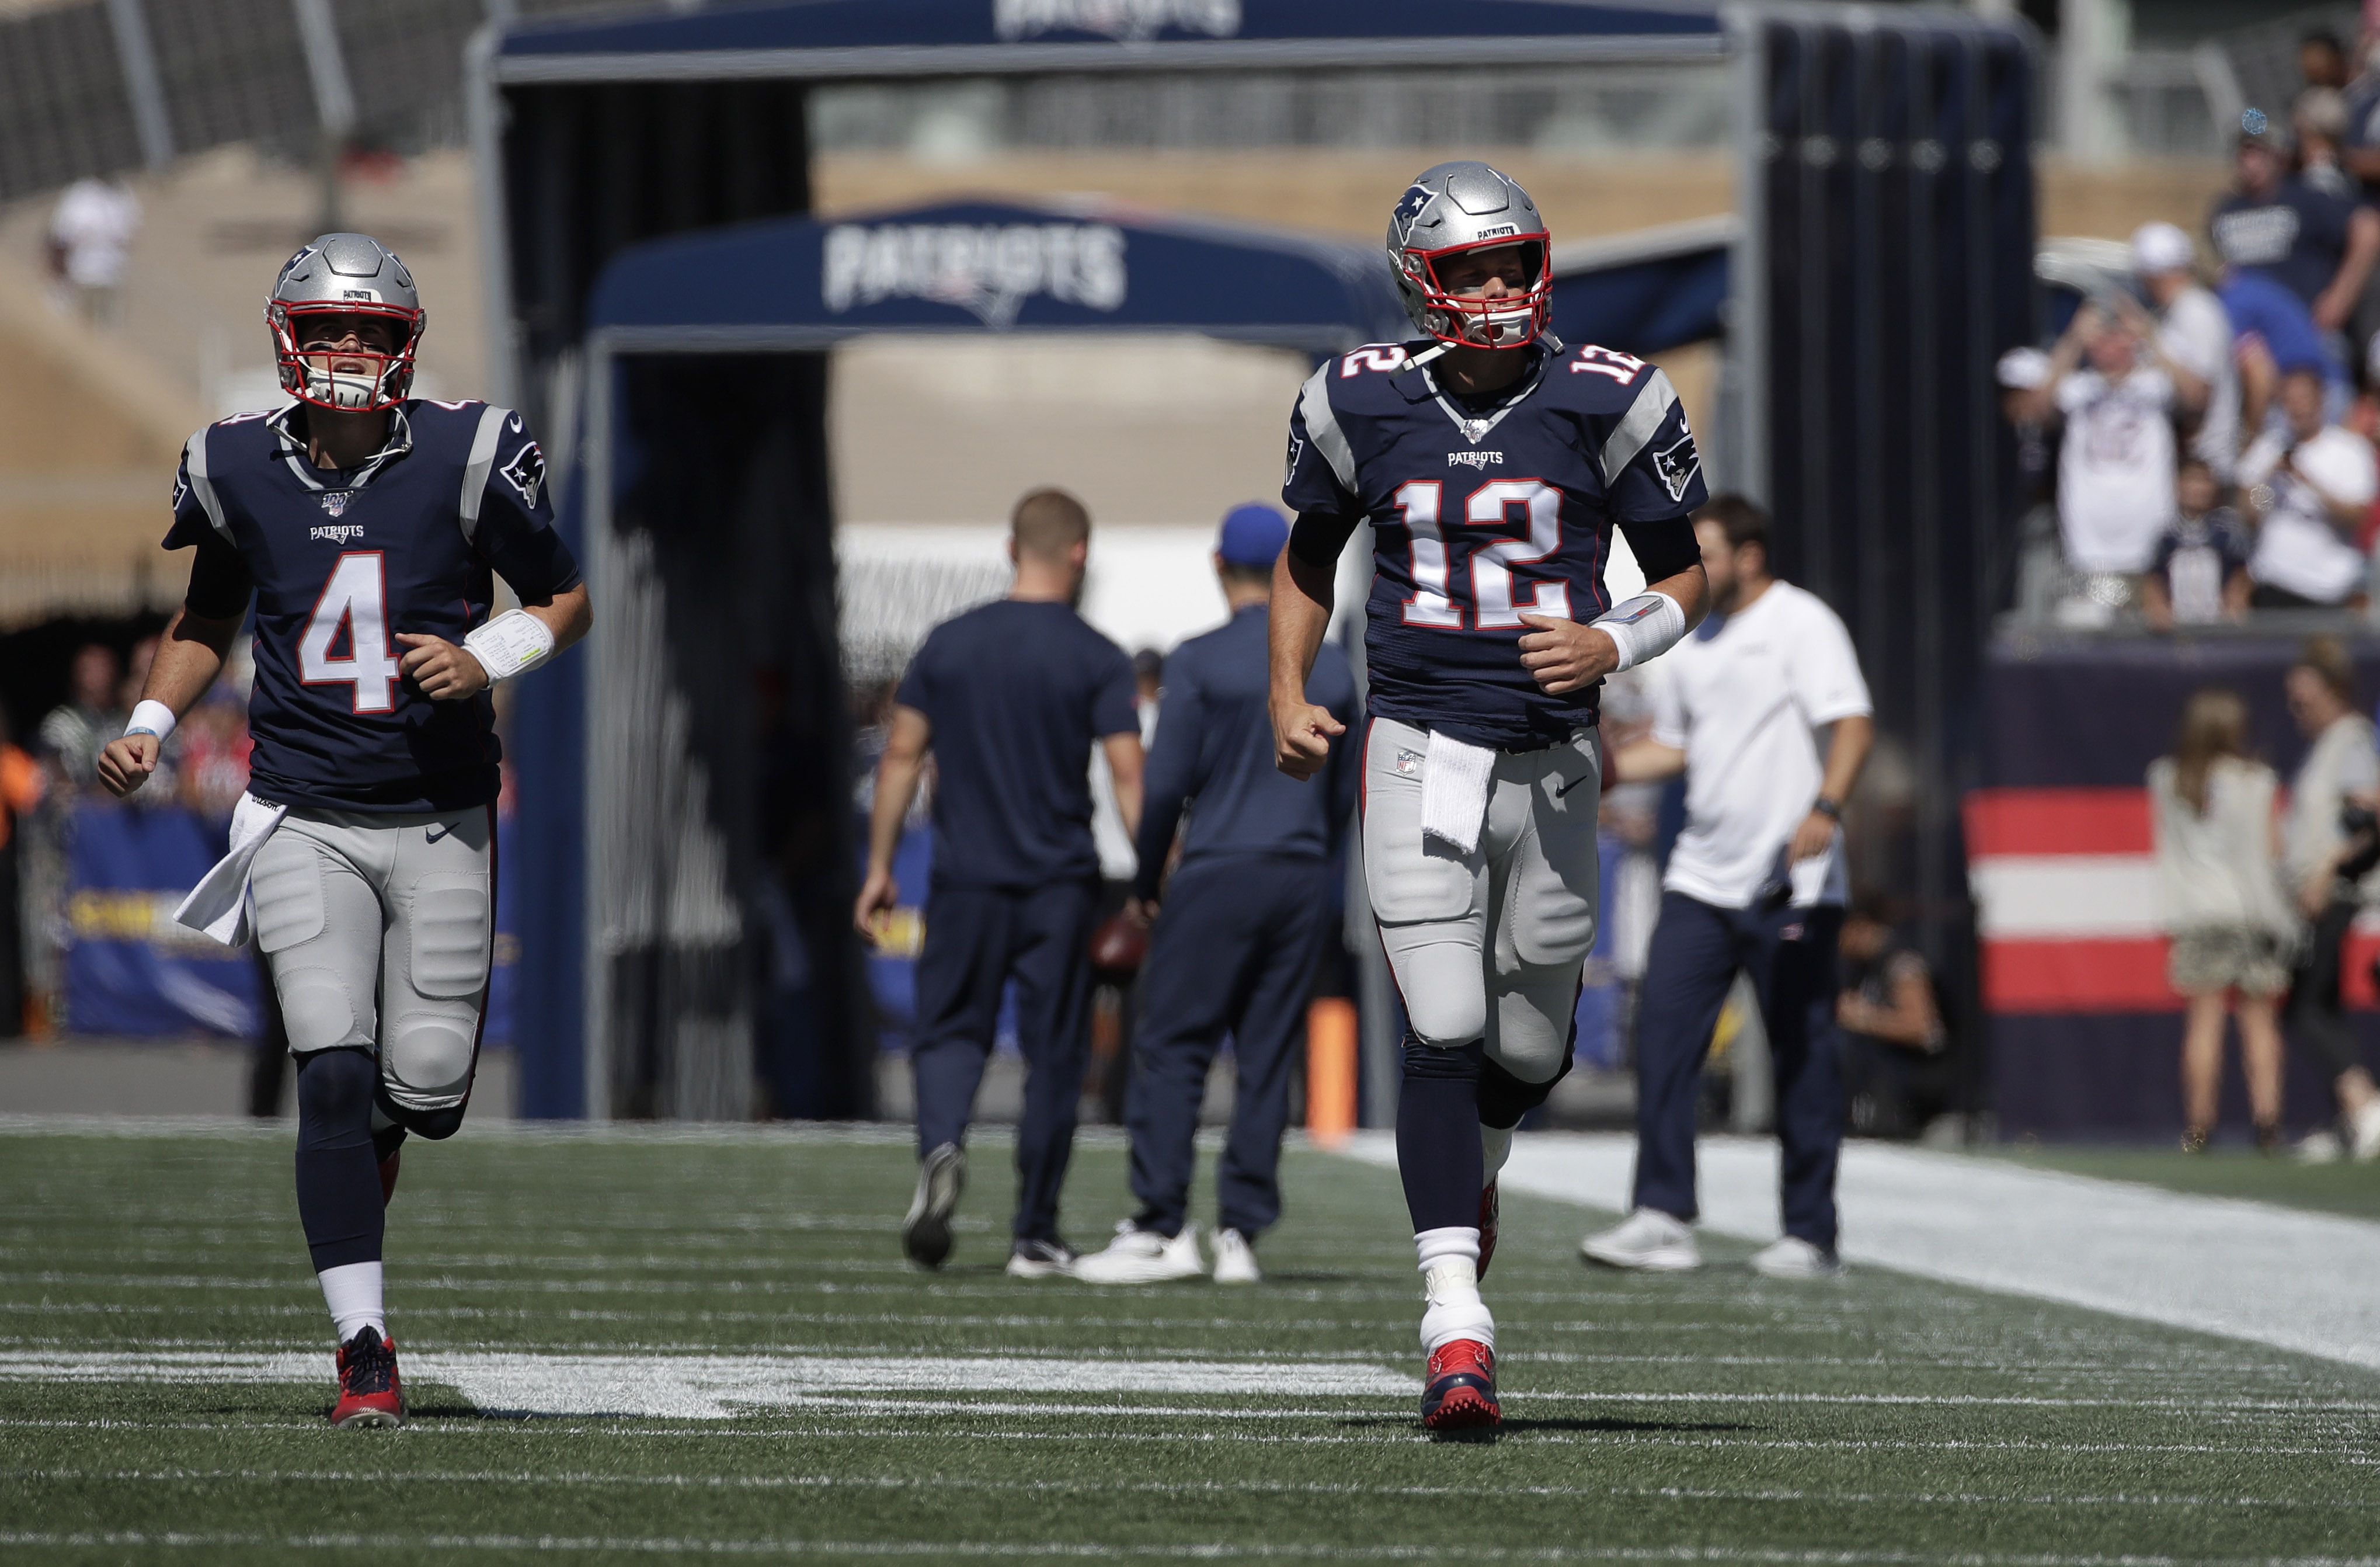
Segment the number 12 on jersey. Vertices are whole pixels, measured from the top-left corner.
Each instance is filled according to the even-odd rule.
[[[400,668],[390,641],[385,607],[385,574],[383,552],[343,553],[330,576],[302,634],[298,648],[301,681],[308,685],[348,683],[353,686],[351,709],[356,714],[392,712]],[[344,656],[333,656],[343,623],[346,626],[348,652]]]
[[[1470,555],[1470,600],[1475,613],[1473,629],[1520,629],[1526,613],[1565,619],[1572,614],[1566,582],[1539,581],[1529,601],[1515,603],[1513,567],[1541,561],[1553,554],[1560,546],[1560,492],[1538,480],[1493,480],[1475,488],[1464,502],[1461,521],[1468,527],[1505,526],[1512,507],[1525,507],[1527,537],[1500,539],[1476,547]],[[1441,525],[1442,481],[1415,480],[1398,488],[1393,498],[1409,535],[1409,563],[1415,594],[1403,607],[1404,625],[1458,630],[1466,628],[1465,610],[1450,596],[1450,551]]]

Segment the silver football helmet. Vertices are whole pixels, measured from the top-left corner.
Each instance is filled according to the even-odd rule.
[[[400,260],[378,241],[362,234],[336,233],[321,236],[298,251],[281,269],[264,311],[273,337],[281,384],[289,395],[310,404],[346,412],[393,407],[408,395],[415,370],[415,353],[427,322],[411,275]],[[308,334],[306,322],[326,317],[382,319],[395,327],[395,349],[382,352],[367,344],[333,353],[305,347],[310,334],[317,343],[330,339],[325,333]]]
[[[1548,327],[1550,303],[1549,235],[1531,198],[1518,183],[1482,162],[1460,161],[1436,164],[1414,179],[1392,213],[1385,240],[1398,291],[1409,316],[1420,330],[1451,345],[1495,348],[1524,347]],[[1439,276],[1439,265],[1451,255],[1511,246],[1521,247],[1526,273],[1521,289],[1492,297],[1450,291]]]

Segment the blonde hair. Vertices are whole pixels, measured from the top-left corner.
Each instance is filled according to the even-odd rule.
[[[2221,758],[2244,758],[2248,718],[2246,703],[2234,690],[2220,686],[2206,686],[2192,693],[2186,704],[2176,734],[2174,779],[2177,794],[2203,817],[2207,808],[2213,764]]]

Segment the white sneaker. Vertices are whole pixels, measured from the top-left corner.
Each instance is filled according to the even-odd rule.
[[[1185,1224],[1178,1235],[1170,1239],[1125,1221],[1118,1224],[1114,1239],[1102,1250],[1081,1257],[1075,1263],[1072,1274],[1082,1282],[1099,1284],[1145,1284],[1174,1282],[1205,1276],[1207,1269],[1199,1251],[1195,1226]]]
[[[1799,1237],[1785,1236],[1756,1253],[1749,1261],[1754,1270],[1770,1278],[1800,1280],[1839,1278],[1845,1269],[1837,1257]]]
[[[1583,1240],[1579,1248],[1585,1259],[1619,1269],[1651,1271],[1682,1271],[1698,1269],[1703,1264],[1692,1228],[1671,1215],[1654,1209],[1637,1209],[1619,1225]]]
[[[1223,1229],[1216,1232],[1213,1238],[1215,1256],[1212,1276],[1217,1284],[1254,1284],[1261,1282],[1262,1275],[1254,1255],[1251,1243],[1236,1229]]]
[[[2366,1103],[2351,1120],[2349,1130],[2348,1150],[2351,1158],[2360,1162],[2367,1162],[2380,1159],[2380,1099]]]
[[[2335,1130],[2325,1129],[2310,1134],[2294,1146],[2293,1158],[2298,1163],[2309,1165],[2325,1165],[2338,1162],[2346,1157],[2346,1145]]]

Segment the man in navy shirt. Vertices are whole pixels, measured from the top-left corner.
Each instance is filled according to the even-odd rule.
[[[1138,1038],[1126,1115],[1136,1212],[1105,1250],[1082,1258],[1076,1276],[1099,1283],[1142,1283],[1196,1277],[1207,1271],[1186,1215],[1196,1123],[1208,1070],[1225,1033],[1232,1037],[1236,1069],[1235,1111],[1220,1170],[1214,1276],[1219,1282],[1256,1282],[1253,1240],[1280,1216],[1277,1172],[1292,1070],[1301,1052],[1306,999],[1332,910],[1333,850],[1354,808],[1357,771],[1344,748],[1327,763],[1323,788],[1305,786],[1276,770],[1268,699],[1267,610],[1274,565],[1288,538],[1288,523],[1273,507],[1249,504],[1225,516],[1213,560],[1232,613],[1225,626],[1183,644],[1168,660],[1138,842],[1137,909],[1156,921],[1143,972]],[[1354,676],[1342,650],[1325,646],[1307,685],[1312,697],[1343,724],[1357,722]],[[1180,862],[1159,899],[1166,864],[1184,809],[1190,815]]]
[[[2341,331],[2354,310],[2380,250],[2380,213],[2312,187],[2288,171],[2288,149],[2276,129],[2240,135],[2237,154],[2238,188],[2216,202],[2209,226],[2215,247],[2228,267],[2271,276],[2305,303],[2316,326],[2325,334]]]
[[[287,406],[225,419],[190,438],[176,480],[167,549],[195,549],[186,604],[165,632],[127,731],[99,759],[101,782],[121,796],[152,774],[164,739],[212,684],[254,603],[251,787],[235,812],[229,854],[176,912],[180,921],[237,945],[252,919],[298,1066],[298,1208],[339,1341],[337,1426],[402,1424],[404,1404],[382,1303],[383,1215],[407,1132],[442,1139],[459,1128],[471,1088],[491,962],[498,760],[490,686],[534,667],[586,633],[591,612],[577,565],[552,528],[542,453],[510,409],[410,398],[415,352],[426,319],[404,263],[368,236],[321,236],[285,263],[267,304]],[[493,614],[497,575],[524,607]]]
[[[1360,522],[1370,522],[1375,572],[1367,613],[1362,838],[1366,891],[1409,1017],[1396,1140],[1425,1293],[1423,1423],[1435,1431],[1497,1425],[1493,1319],[1478,1291],[1497,1238],[1496,1177],[1515,1126],[1568,1069],[1582,968],[1597,924],[1597,808],[1603,750],[1596,729],[1600,678],[1663,652],[1702,614],[1708,589],[1688,516],[1706,497],[1694,441],[1668,378],[1641,358],[1592,345],[1564,346],[1550,334],[1549,236],[1526,191],[1488,164],[1459,161],[1424,171],[1394,207],[1386,239],[1395,282],[1420,339],[1364,346],[1320,366],[1291,414],[1284,500],[1300,515],[1277,571],[1271,604],[1271,706],[1278,766],[1297,778],[1318,773],[1347,729],[1305,687],[1331,611],[1336,560]],[[1624,535],[1651,589],[1615,607],[1604,582],[1616,532]]]
[[[854,917],[872,940],[900,896],[892,864],[929,749],[939,767],[933,799],[934,852],[917,977],[917,1035],[912,1052],[922,1172],[904,1229],[905,1250],[921,1267],[939,1267],[951,1251],[950,1220],[965,1179],[963,1143],[1008,981],[1016,981],[1016,1026],[1028,1073],[1017,1142],[1019,1186],[1008,1273],[1025,1279],[1069,1272],[1075,1257],[1058,1232],[1058,1197],[1069,1159],[1088,1044],[1088,943],[1099,883],[1087,768],[1095,742],[1105,752],[1126,827],[1138,826],[1143,763],[1131,661],[1075,612],[1087,561],[1090,516],[1071,494],[1047,488],[1025,495],[1011,516],[1014,584],[1009,596],[959,615],[930,632],[900,686],[878,777],[870,826],[869,866]]]

